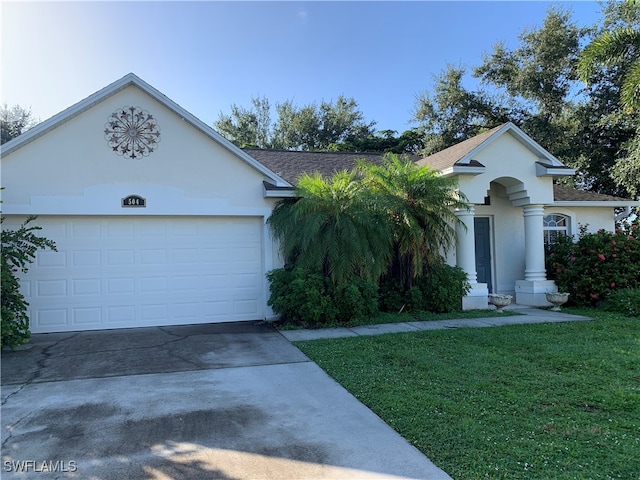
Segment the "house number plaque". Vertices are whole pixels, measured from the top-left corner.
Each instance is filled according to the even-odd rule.
[[[130,195],[121,199],[121,206],[124,208],[142,208],[146,207],[146,199],[138,195]]]

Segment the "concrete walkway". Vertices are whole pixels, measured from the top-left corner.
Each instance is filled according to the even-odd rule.
[[[405,332],[472,327],[491,327],[508,325],[546,323],[554,323],[592,320],[591,318],[582,316],[567,314],[563,312],[554,312],[546,309],[530,308],[515,305],[508,308],[523,315],[507,316],[498,313],[493,317],[474,319],[457,319],[434,321],[421,321],[358,326],[350,328],[307,329],[293,330],[284,330],[280,332],[290,341],[304,341],[328,338],[337,338]]]

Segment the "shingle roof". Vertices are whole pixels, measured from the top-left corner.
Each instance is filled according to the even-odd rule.
[[[476,148],[493,136],[497,132],[507,124],[503,124],[481,134],[475,136],[443,150],[417,161],[417,165],[425,166],[425,165],[437,170],[444,170],[453,166]]]
[[[587,191],[577,189],[565,186],[554,184],[554,201],[576,201],[580,202],[584,201],[588,202],[605,201],[616,202],[620,201],[627,202],[629,199]]]
[[[353,169],[359,159],[363,159],[369,162],[379,164],[384,155],[380,153],[324,152],[313,152],[278,150],[266,150],[251,148],[244,148],[246,153],[294,186],[302,174],[318,172],[327,178],[337,171]],[[623,198],[586,191],[560,185],[554,185],[554,201],[575,202],[628,202],[631,200]],[[493,129],[479,136],[466,141],[466,145],[453,153],[440,157],[449,162],[458,155],[464,156],[493,135],[497,129]],[[436,154],[418,161],[415,157],[411,158],[421,165],[425,165],[424,161],[440,154]],[[265,188],[274,189],[273,185],[267,184]],[[432,168],[438,168],[434,165],[427,164]],[[454,165],[452,164],[444,163],[444,165]],[[454,146],[448,151],[458,146]]]
[[[319,172],[322,176],[328,177],[336,172],[344,170],[352,170],[360,159],[373,163],[379,164],[384,156],[380,153],[324,152],[290,151],[284,150],[268,150],[245,148],[245,152],[294,186],[302,174]]]

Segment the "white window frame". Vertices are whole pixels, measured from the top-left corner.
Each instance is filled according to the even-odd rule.
[[[559,212],[548,212],[543,218],[544,243],[546,246],[551,245],[555,243],[555,241],[551,241],[558,235],[552,235],[552,232],[561,232],[567,235],[572,235],[572,216]],[[552,226],[548,225],[549,220],[546,220],[551,216],[556,217],[553,222],[557,225]],[[558,226],[557,224],[557,217],[561,217],[564,221],[565,225]]]

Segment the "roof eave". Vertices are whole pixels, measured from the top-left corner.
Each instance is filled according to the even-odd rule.
[[[463,175],[471,175],[475,176],[485,173],[486,167],[458,165],[455,165],[440,171],[442,176]]]
[[[536,164],[536,176],[541,177],[546,176],[557,177],[568,176],[572,176],[576,174],[576,170],[571,168],[562,166],[562,167],[551,166],[538,162]]]
[[[554,201],[552,205],[559,207],[610,207],[614,208],[623,207],[640,207],[640,201],[624,200],[613,200],[609,201]]]
[[[295,187],[289,187],[277,186],[270,183],[266,181],[263,181],[263,194],[264,198],[293,198],[297,197],[296,191]]]

